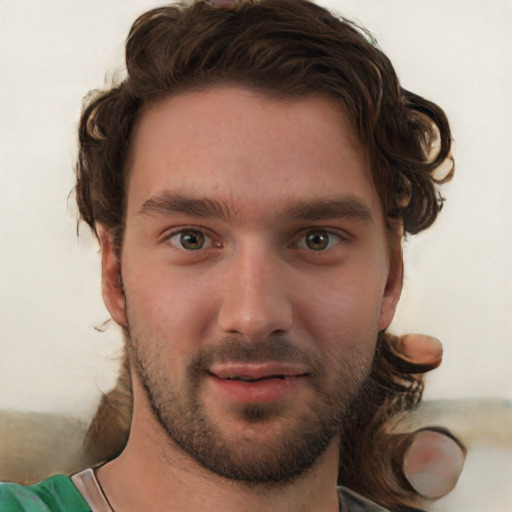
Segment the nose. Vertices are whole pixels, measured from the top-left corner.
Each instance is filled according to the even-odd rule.
[[[289,294],[289,288],[283,262],[279,258],[263,248],[248,247],[230,258],[224,278],[222,301],[219,313],[218,322],[220,329],[226,333],[239,334],[249,341],[257,341],[262,340],[273,334],[283,334],[290,330],[293,320],[293,312]]]

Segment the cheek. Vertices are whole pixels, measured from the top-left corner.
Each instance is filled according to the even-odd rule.
[[[298,315],[299,321],[306,330],[315,332],[320,343],[328,343],[330,349],[353,350],[357,352],[369,350],[373,351],[378,330],[378,325],[383,292],[385,285],[384,279],[376,279],[376,275],[371,275],[367,270],[364,274],[360,272],[353,274],[351,279],[341,276],[331,276],[330,285],[311,294],[308,303],[302,302],[299,308]]]
[[[156,332],[160,331],[165,337],[182,338],[193,333],[200,334],[205,325],[215,314],[215,301],[213,295],[214,286],[206,280],[187,271],[180,271],[164,265],[150,265],[142,266],[133,259],[123,263],[123,280],[129,314],[130,323],[136,322],[140,325],[144,324],[146,330]]]

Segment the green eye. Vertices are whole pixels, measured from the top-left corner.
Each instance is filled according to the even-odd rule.
[[[315,231],[307,234],[305,240],[306,245],[309,249],[318,251],[326,249],[329,245],[330,241],[330,236],[327,232],[323,231]]]
[[[205,246],[206,238],[204,234],[200,231],[194,230],[185,230],[180,232],[175,235],[178,245],[187,250],[196,250],[201,249]]]

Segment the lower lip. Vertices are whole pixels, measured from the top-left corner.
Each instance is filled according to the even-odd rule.
[[[218,378],[210,375],[209,380],[213,385],[216,392],[216,396],[220,395],[230,400],[246,403],[266,403],[276,401],[286,397],[305,384],[307,376],[302,376],[271,379],[254,382],[250,382]]]

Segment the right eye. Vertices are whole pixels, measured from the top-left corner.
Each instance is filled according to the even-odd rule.
[[[297,242],[296,247],[300,249],[306,249],[314,251],[325,251],[334,248],[342,242],[343,240],[340,234],[335,233],[326,229],[319,228],[310,230]]]
[[[168,239],[173,246],[181,250],[194,251],[207,248],[211,246],[213,242],[211,238],[202,231],[195,229],[182,229],[171,234]]]

